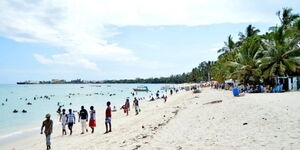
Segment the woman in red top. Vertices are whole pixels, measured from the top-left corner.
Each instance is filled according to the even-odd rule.
[[[92,133],[94,133],[94,129],[96,126],[96,111],[95,111],[93,106],[91,106],[90,109],[90,116],[89,125],[92,130]]]
[[[105,133],[111,132],[111,109],[110,104],[111,104],[108,100],[107,105],[105,116],[105,120],[106,132]],[[108,124],[109,126],[109,131],[108,128]]]

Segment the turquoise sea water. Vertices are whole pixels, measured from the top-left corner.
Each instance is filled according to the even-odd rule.
[[[64,105],[63,108],[67,109],[80,110],[80,106],[84,105],[87,110],[92,104],[96,110],[101,111],[105,108],[107,100],[111,102],[113,106],[120,108],[128,96],[132,102],[133,97],[131,94],[133,88],[136,88],[139,84],[98,84],[100,85],[92,84],[49,84],[41,85],[35,84],[37,85],[0,85],[0,140],[17,134],[21,134],[25,131],[29,131],[34,129],[40,127],[41,123],[44,118],[45,114],[49,113],[52,115],[52,119],[57,122],[58,116],[56,112],[58,108],[57,104]],[[152,92],[154,95],[158,89],[159,90],[166,84],[146,84],[151,92],[139,92],[136,97],[145,97],[147,101]],[[21,113],[23,109],[27,110],[27,113]],[[14,109],[18,110],[18,113],[13,113]],[[45,96],[50,97],[50,100],[43,97]],[[32,103],[32,105],[27,105],[27,103]],[[34,97],[38,97],[35,101]]]

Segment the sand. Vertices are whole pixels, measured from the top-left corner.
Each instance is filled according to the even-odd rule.
[[[173,96],[169,96],[168,101],[165,103],[161,100],[150,102],[143,102],[141,105],[141,112],[137,117],[131,109],[129,117],[120,111],[113,113],[112,122],[112,132],[108,134],[103,134],[105,130],[104,121],[104,110],[97,110],[97,127],[94,134],[88,133],[80,136],[81,129],[79,123],[75,123],[73,136],[61,136],[61,128],[55,128],[52,137],[52,150],[72,150],[129,149],[194,149],[205,150],[220,149],[241,150],[245,149],[284,150],[300,150],[300,92],[252,94],[247,94],[242,97],[233,97],[231,91],[218,90],[207,88],[203,88],[201,93],[195,95],[190,91],[182,91]],[[8,144],[0,148],[2,150],[37,150],[46,149],[44,135],[37,134],[31,137]]]

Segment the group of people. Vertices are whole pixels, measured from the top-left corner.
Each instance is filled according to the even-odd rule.
[[[90,106],[90,112],[88,113],[84,106],[81,106],[81,109],[78,114],[79,118],[78,121],[79,123],[80,121],[82,130],[81,134],[83,134],[88,131],[87,124],[88,121],[88,124],[91,129],[91,133],[94,133],[94,130],[96,126],[96,112],[94,108],[94,106]],[[62,109],[62,112],[58,115],[60,115],[59,121],[61,122],[62,128],[62,135],[67,135],[66,126],[68,126],[69,131],[71,136],[73,132],[72,128],[75,123],[76,123],[76,119],[75,115],[72,110],[73,109],[68,109],[69,113],[67,114],[65,109]],[[53,129],[53,121],[49,118],[51,118],[51,114],[48,114],[44,117],[47,119],[43,121],[41,129],[41,134],[45,133],[46,138],[46,142],[47,150],[51,149],[51,144],[50,139]],[[111,113],[112,111],[110,105],[112,104],[108,101],[107,103],[107,107],[105,113],[105,120],[106,132],[104,133],[108,133],[112,131],[111,128]]]
[[[168,94],[167,94],[167,90],[165,91],[166,93],[164,94],[162,94],[161,98],[160,96],[160,91],[158,90],[155,95],[156,95],[156,99],[158,99],[162,98],[164,101],[165,102],[167,102],[168,95],[167,97]],[[154,101],[155,99],[152,93],[150,96],[150,101]],[[170,94],[172,97],[173,93],[173,89],[170,89]],[[176,90],[176,94],[178,91],[179,90]]]
[[[120,108],[123,109],[125,114],[127,114],[127,117],[129,115],[130,107],[130,103],[129,98],[127,98],[124,105]],[[135,108],[135,112],[137,116],[141,110],[139,106],[139,100],[135,97],[133,101],[133,107]]]
[[[94,106],[90,106],[90,112],[88,113],[84,106],[81,106],[81,110],[78,113],[78,117],[79,117],[78,121],[79,123],[80,121],[82,130],[81,134],[88,132],[87,123],[88,121],[88,124],[91,129],[91,133],[94,133],[94,130],[96,126],[96,112],[94,108]],[[72,109],[69,109],[67,114],[65,109],[61,110],[60,106],[57,112],[60,116],[59,121],[61,122],[62,128],[62,135],[67,135],[66,126],[68,126],[69,132],[71,136],[73,132],[72,128],[75,123],[76,123],[76,119],[75,114],[74,114]],[[48,114],[44,117],[47,119],[43,121],[41,129],[41,134],[45,134],[46,138],[46,142],[47,150],[51,149],[51,146],[50,137],[52,133],[53,127],[53,121],[49,118],[51,118],[51,114]],[[105,134],[111,132],[112,132],[111,127],[111,122],[112,112],[116,111],[116,107],[114,105],[113,111],[110,106],[112,104],[108,101],[106,105],[107,105],[107,107],[105,113],[105,125],[106,129]],[[135,110],[135,114],[138,115],[141,111],[140,107],[139,106],[139,101],[140,100],[135,97],[133,101],[133,106]],[[120,108],[123,109],[125,114],[129,115],[130,107],[130,102],[129,98],[127,98],[124,105]],[[165,103],[167,100],[167,96],[163,95],[162,97]],[[159,92],[156,93],[157,99],[159,98]],[[173,91],[171,91],[171,96],[173,93]]]
[[[236,87],[239,88],[240,91],[244,93],[262,93],[266,92],[269,93],[273,93],[282,92],[283,84],[277,83],[279,84],[274,84],[273,86],[264,84],[263,83],[259,84],[248,84],[250,83],[244,84],[237,84],[233,83],[229,82],[231,83],[211,83],[211,88],[218,89],[232,90],[232,89]]]

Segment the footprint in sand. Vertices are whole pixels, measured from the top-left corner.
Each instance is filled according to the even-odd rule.
[[[142,146],[140,145],[136,145],[136,147],[132,150],[136,150],[140,148]]]

